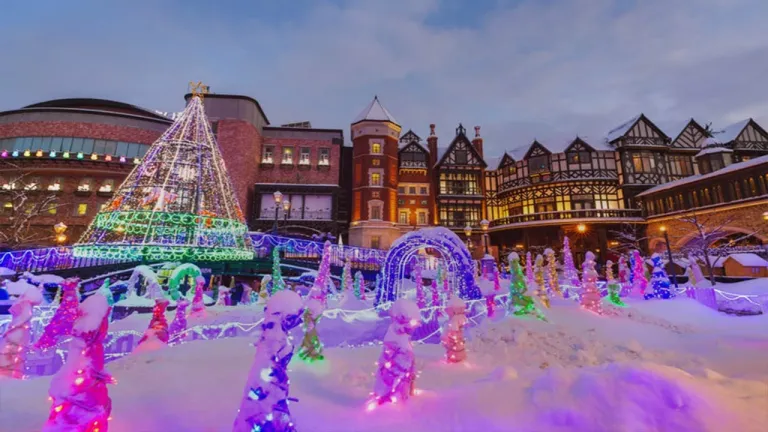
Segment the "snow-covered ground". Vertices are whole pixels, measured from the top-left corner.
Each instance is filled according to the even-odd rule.
[[[633,301],[612,316],[594,316],[568,300],[555,300],[547,313],[549,323],[506,316],[467,330],[469,362],[450,366],[442,360],[444,351],[440,345],[416,345],[415,350],[421,375],[416,382],[421,392],[407,403],[384,406],[367,413],[364,405],[373,384],[374,363],[380,352],[380,347],[326,349],[326,362],[308,365],[295,358],[291,367],[291,395],[300,401],[290,405],[298,430],[315,432],[372,431],[697,431],[766,431],[768,411],[768,315],[738,317],[716,312],[690,299],[680,297],[673,300]],[[107,365],[119,382],[109,389],[114,404],[110,432],[141,432],[172,431],[199,432],[231,430],[254,351],[248,338],[191,342],[157,351],[130,355]],[[47,396],[50,376],[22,381],[0,381],[0,430],[39,431],[49,411]],[[251,320],[260,313],[257,306],[229,308],[208,308],[209,321]],[[111,327],[145,329],[149,316],[132,316]],[[343,330],[329,319],[321,321],[320,334]],[[349,322],[345,325],[365,327],[365,322]]]

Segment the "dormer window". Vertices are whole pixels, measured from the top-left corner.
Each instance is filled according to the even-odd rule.
[[[529,165],[529,170],[531,174],[546,172],[550,172],[549,160],[549,156],[544,155],[542,156],[538,156],[530,158],[528,163]]]
[[[591,163],[591,152],[579,151],[581,152],[571,152],[567,153],[567,157],[568,163],[573,164],[587,164]]]

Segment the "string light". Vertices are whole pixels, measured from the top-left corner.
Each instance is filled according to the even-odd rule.
[[[613,268],[613,262],[609,260],[605,264],[606,280],[606,285],[608,292],[607,297],[610,302],[616,306],[620,307],[624,307],[627,305],[620,299],[621,285],[614,279]]]
[[[601,297],[597,287],[597,273],[595,269],[595,255],[589,250],[585,255],[585,260],[583,264],[583,279],[580,300],[581,306],[588,310],[597,314],[602,314],[601,301]]]
[[[75,256],[131,260],[168,261],[201,261],[246,260],[253,258],[253,252],[242,212],[237,202],[218,146],[205,113],[200,97],[193,97],[184,112],[149,149],[143,162],[135,167],[116,191],[113,200],[99,212],[74,248]],[[92,154],[91,159],[95,160],[99,156]],[[118,232],[117,227],[123,227],[124,231]]]

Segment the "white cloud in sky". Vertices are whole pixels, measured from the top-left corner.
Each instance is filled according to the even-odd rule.
[[[764,25],[768,7],[766,0],[595,0],[460,2],[454,0],[315,1],[289,18],[260,14],[257,1],[247,9],[184,7],[185,3],[135,2],[128,6],[90,4],[89,13],[60,19],[72,11],[62,6],[34,12],[26,25],[0,26],[0,39],[11,43],[0,68],[4,80],[0,109],[11,109],[41,100],[70,96],[112,98],[166,111],[180,109],[187,81],[204,80],[215,92],[246,94],[259,100],[273,124],[310,119],[315,126],[347,129],[351,121],[376,93],[398,120],[424,137],[430,123],[436,123],[442,143],[449,141],[458,122],[483,126],[486,153],[496,153],[538,140],[564,140],[578,134],[596,137],[641,111],[663,128],[691,117],[720,126],[750,116],[768,128],[768,26]],[[437,19],[443,12],[451,12],[450,22]]]

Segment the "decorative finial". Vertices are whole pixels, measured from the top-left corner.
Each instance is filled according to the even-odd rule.
[[[435,129],[436,125],[435,124],[431,124],[429,125],[430,131],[430,136],[435,136]]]
[[[475,138],[480,138],[480,126],[476,126],[474,127],[475,131]]]
[[[209,86],[204,85],[201,81],[196,82],[198,83],[193,82],[189,82],[189,86],[192,97],[200,97],[202,100],[204,97],[204,95],[209,93]]]
[[[460,123],[458,127],[456,129],[456,135],[464,135],[466,134],[466,130],[461,123]]]

